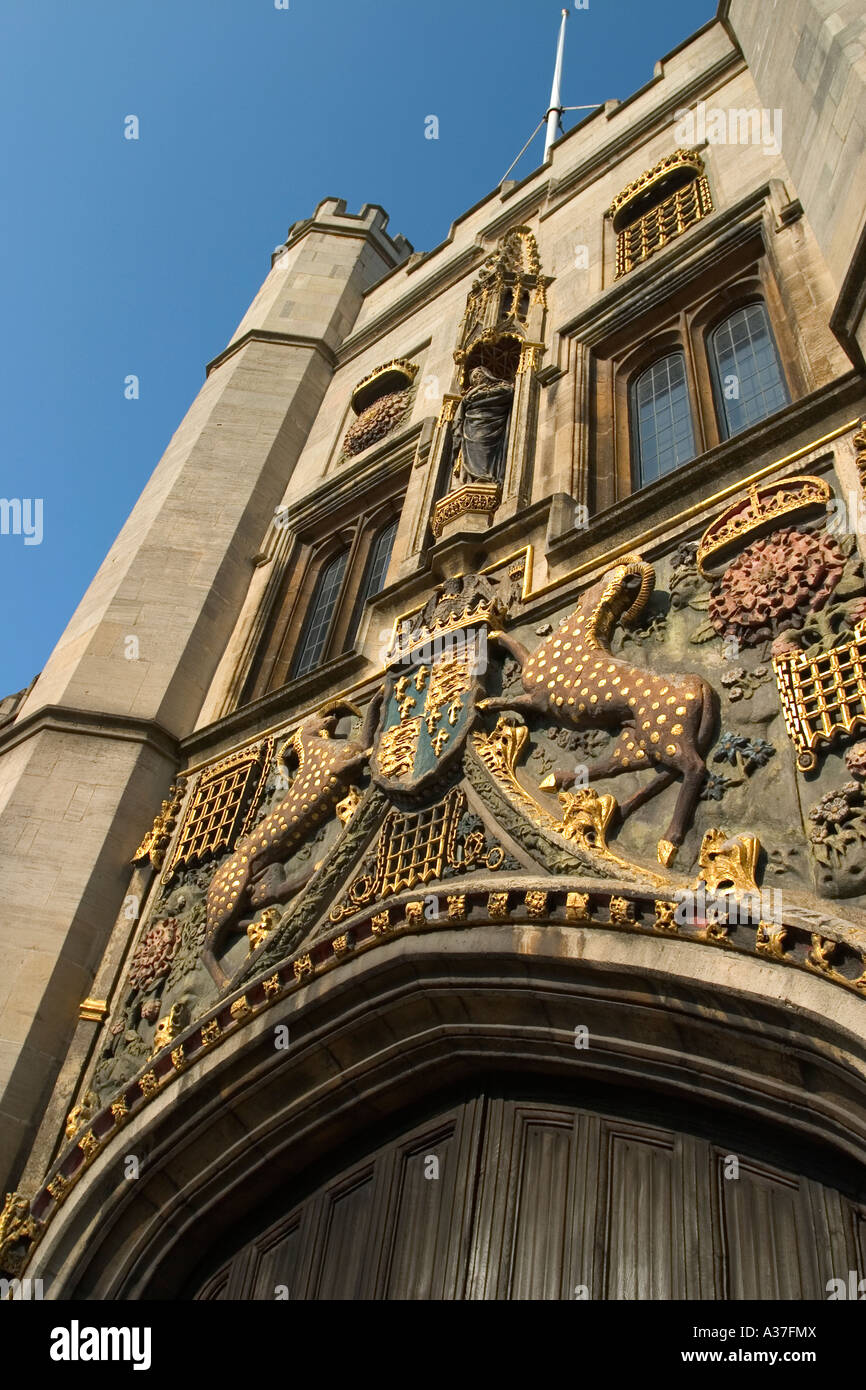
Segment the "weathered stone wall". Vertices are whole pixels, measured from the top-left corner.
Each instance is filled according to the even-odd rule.
[[[330,199],[294,235],[232,341],[233,347],[216,363],[5,738],[18,746],[0,758],[0,891],[4,904],[0,949],[5,957],[0,1016],[0,1187],[21,1160],[30,1126],[40,1112],[120,903],[132,855],[177,770],[176,741],[192,728],[249,586],[252,557],[298,458],[329,381],[335,348],[352,324],[369,284],[407,253],[407,245],[389,240],[380,208],[348,216]],[[136,659],[125,659],[128,638],[138,641]]]
[[[782,150],[839,294],[851,273],[863,280],[863,249],[861,241],[866,220],[863,191],[866,186],[866,13],[860,0],[777,0],[757,5],[751,0],[723,0],[718,15],[732,28],[747,60],[762,106],[781,110],[783,123]],[[861,303],[846,314],[848,331],[866,351],[866,330]]]

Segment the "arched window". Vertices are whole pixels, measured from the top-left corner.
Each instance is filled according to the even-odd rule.
[[[764,303],[756,302],[738,310],[722,322],[711,335],[711,354],[722,437],[730,437],[785,406],[790,400]]]
[[[692,459],[696,455],[683,351],[677,351],[658,360],[633,381],[630,395],[634,487],[642,487]]]
[[[318,576],[293,661],[290,678],[294,679],[307,673],[318,665],[323,651],[342,584],[349,552],[347,548],[325,564]]]
[[[381,591],[387,571],[396,534],[398,523],[396,517],[380,530],[375,537],[371,546],[362,582],[355,605],[346,638],[345,646],[348,651],[353,647],[366,603]]]

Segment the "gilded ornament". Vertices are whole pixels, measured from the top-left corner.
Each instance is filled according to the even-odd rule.
[[[723,829],[709,829],[704,835],[699,854],[700,871],[697,882],[714,894],[720,889],[740,893],[759,893],[756,878],[756,868],[761,846],[757,836],[745,834],[730,836]]]
[[[280,915],[278,907],[271,907],[264,910],[259,918],[250,923],[247,928],[247,935],[249,942],[250,954],[267,939],[277,924]]]
[[[17,1192],[7,1193],[0,1217],[0,1272],[13,1277],[17,1276],[25,1264],[30,1248],[39,1233],[39,1225],[30,1214],[30,1199]]]
[[[202,1026],[201,1033],[201,1039],[203,1047],[207,1047],[212,1045],[219,1041],[222,1031],[218,1019],[214,1018]]]
[[[307,953],[297,959],[293,963],[293,971],[296,981],[300,981],[312,975],[313,971],[313,964],[311,956]]]
[[[238,1023],[251,1015],[252,1010],[246,995],[242,995],[231,1004],[230,1011],[231,1017]]]
[[[447,895],[447,910],[449,920],[461,922],[465,921],[466,915],[466,898],[464,894]]]
[[[178,868],[213,858],[226,849],[247,829],[259,794],[263,787],[272,750],[272,740],[266,740],[254,746],[241,749],[202,772],[185,814],[173,854],[162,877],[166,882]]]
[[[346,796],[336,804],[336,812],[341,824],[345,827],[351,820],[361,801],[361,791],[354,785],[349,787]]]
[[[852,438],[856,453],[856,463],[861,490],[866,492],[866,418],[861,418],[857,429]]]
[[[866,726],[866,620],[861,620],[855,627],[853,639],[823,650],[816,657],[808,657],[803,653],[789,651],[774,657],[773,664],[787,732],[797,752],[797,766],[802,773],[816,768],[818,751],[829,746],[836,737],[850,734]]]
[[[142,1093],[145,1098],[151,1098],[159,1089],[159,1081],[154,1071],[147,1071],[139,1080],[139,1086]]]
[[[508,893],[504,892],[491,892],[488,896],[487,909],[489,917],[493,920],[505,920],[509,918]]]
[[[424,916],[424,905],[422,901],[415,901],[407,902],[404,906],[404,918],[408,926],[418,926],[423,924]]]
[[[337,957],[342,957],[348,954],[352,947],[352,940],[349,934],[344,934],[332,939],[331,945],[333,952]]]
[[[679,930],[676,920],[677,902],[662,900],[655,900],[654,907],[654,926],[655,930],[668,933],[675,933]]]
[[[607,852],[607,831],[617,810],[617,801],[611,794],[601,795],[592,788],[584,787],[575,792],[559,792],[559,799],[563,809],[563,815],[560,831],[564,838],[577,841],[582,847],[591,851]]]
[[[55,1202],[59,1204],[63,1201],[68,1190],[71,1184],[62,1174],[57,1173],[51,1181],[46,1184],[46,1189]]]
[[[395,359],[377,368],[354,388],[351,399],[352,406],[357,418],[348,429],[343,441],[343,451],[346,456],[352,457],[389,434],[405,415],[411,402],[411,387],[419,369],[418,365],[403,359]]]
[[[161,867],[176,824],[177,818],[186,788],[186,779],[180,776],[170,788],[169,797],[162,802],[161,810],[155,818],[151,828],[144,837],[130,862],[134,864],[147,860],[157,869]]]
[[[525,789],[517,779],[514,769],[522,754],[530,733],[525,725],[517,724],[511,716],[501,715],[492,734],[477,732],[472,734],[472,743],[477,754],[500,787],[528,813],[534,822],[554,831],[559,830],[560,823],[543,808]]]
[[[809,964],[822,971],[829,972],[833,970],[832,958],[836,955],[837,943],[831,939],[822,937],[820,934],[814,933],[811,936],[811,947],[807,959]]]
[[[567,893],[566,902],[566,920],[573,923],[585,923],[591,921],[590,902],[589,893],[572,891]]]
[[[474,513],[486,514],[492,517],[498,508],[501,498],[501,487],[499,483],[493,482],[486,483],[479,482],[465,484],[447,495],[436,503],[431,522],[431,529],[436,539],[440,538],[447,524],[465,514]]]
[[[151,1055],[153,1055],[162,1049],[171,1039],[173,1035],[171,1015],[169,1015],[159,1020],[154,1033]]]
[[[698,544],[696,557],[698,569],[708,578],[708,561],[717,569],[746,540],[777,526],[781,518],[824,511],[832,495],[829,484],[823,479],[810,476],[800,476],[752,484],[745,495],[735,500],[705,530]]]
[[[543,890],[527,890],[525,896],[525,907],[528,916],[534,919],[539,919],[546,916],[548,908],[548,893]]]
[[[385,776],[391,778],[403,778],[413,770],[417,745],[421,727],[421,715],[415,719],[392,726],[380,736],[376,754],[378,765]]]
[[[615,276],[619,278],[713,211],[712,197],[701,157],[696,151],[679,149],[666,157],[621,191],[608,209],[617,237]],[[664,185],[673,173],[691,172],[692,177],[665,197],[661,196]],[[652,201],[651,193],[655,186],[660,194]]]
[[[188,1064],[185,1054],[184,1047],[182,1044],[171,1050],[171,1061],[174,1068],[177,1072],[183,1071]]]
[[[609,919],[612,924],[623,924],[635,922],[635,909],[632,901],[617,895],[612,895],[609,901]]]
[[[262,986],[266,999],[273,998],[280,993],[281,987],[280,975],[276,974],[266,979],[262,982]]]
[[[100,1144],[92,1130],[87,1130],[78,1141],[78,1146],[88,1162],[92,1160],[99,1150]]]
[[[699,934],[705,941],[717,944],[729,944],[728,924],[715,915],[708,919]]]
[[[103,1022],[107,1015],[108,1011],[107,1001],[105,1000],[88,997],[79,1005],[79,1020],[86,1021]]]
[[[85,1117],[89,1119],[94,1107],[85,1100],[74,1106],[67,1116],[65,1128],[65,1136],[67,1140],[72,1140],[85,1121]],[[92,1096],[92,1092],[88,1092],[88,1096]]]
[[[767,955],[777,959],[783,959],[785,955],[785,943],[788,936],[788,929],[782,925],[761,921],[757,927],[756,936],[756,949],[759,953]]]
[[[118,1128],[124,1123],[128,1117],[129,1112],[126,1100],[122,1096],[111,1103],[110,1109],[116,1125]]]

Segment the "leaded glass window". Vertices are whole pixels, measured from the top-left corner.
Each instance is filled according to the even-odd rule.
[[[632,443],[636,487],[644,486],[692,459],[696,455],[684,357],[683,352],[675,352],[655,362],[634,381],[631,390]]]
[[[765,306],[761,303],[754,303],[738,310],[717,327],[711,336],[712,356],[722,435],[728,437],[737,434],[788,404],[790,398],[782,373]]]
[[[305,620],[291,670],[291,678],[300,677],[315,668],[320,662],[344,576],[348,554],[347,549],[341,552],[325,565],[319,574]]]
[[[366,603],[381,591],[387,571],[397,530],[397,520],[394,519],[378,532],[371,547],[362,582],[346,638],[346,648],[350,650],[354,643]]]

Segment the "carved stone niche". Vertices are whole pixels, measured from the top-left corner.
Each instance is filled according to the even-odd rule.
[[[542,275],[535,238],[527,226],[508,231],[482,265],[469,293],[454,355],[456,366],[454,389],[444,396],[431,449],[430,487],[431,527],[437,541],[457,530],[487,530],[497,512],[501,521],[529,500],[530,486],[529,466],[539,390],[536,373],[544,347],[542,340],[549,278]]]
[[[384,364],[374,370],[354,388],[351,399],[352,408],[357,417],[350,425],[343,439],[342,453],[346,457],[353,457],[391,433],[405,416],[411,403],[413,383],[419,369],[417,365],[400,358]]]

